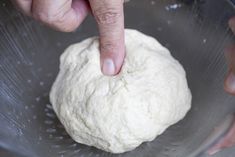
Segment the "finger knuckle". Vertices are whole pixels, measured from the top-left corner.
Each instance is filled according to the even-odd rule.
[[[96,19],[99,24],[113,24],[117,23],[120,17],[120,13],[116,10],[114,9],[105,9],[107,10],[98,9],[94,14]]]
[[[49,12],[34,12],[33,15],[33,17],[44,23],[46,23],[51,25],[57,23],[62,23],[64,19],[65,13],[63,12],[47,13]]]

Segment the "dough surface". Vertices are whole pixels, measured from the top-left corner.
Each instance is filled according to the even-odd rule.
[[[96,147],[103,150],[114,153],[120,153],[132,150],[138,146],[143,142],[152,140],[164,132],[166,128],[176,123],[184,117],[191,107],[191,93],[188,87],[185,72],[180,63],[171,56],[169,51],[165,48],[153,38],[134,30],[125,29],[126,51],[126,57],[122,69],[118,75],[113,77],[104,76],[100,69],[100,62],[98,38],[94,37],[85,40],[80,43],[72,45],[61,55],[60,62],[60,71],[52,87],[50,94],[50,98],[53,108],[64,127],[71,137],[77,142]]]

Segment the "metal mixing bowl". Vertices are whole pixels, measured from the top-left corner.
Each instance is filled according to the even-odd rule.
[[[0,146],[4,149],[16,156],[44,157],[68,157],[72,156],[89,157],[188,157],[194,150],[198,148],[214,127],[218,123],[227,115],[235,111],[235,98],[226,94],[223,90],[223,79],[226,72],[226,65],[223,53],[225,47],[233,43],[233,36],[227,25],[228,19],[233,15],[234,11],[227,1],[223,0],[184,0],[180,1],[172,0],[132,0],[125,4],[125,17],[126,27],[136,29],[154,37],[170,50],[175,58],[181,62],[187,73],[188,82],[193,96],[192,109],[182,121],[171,127],[167,131],[152,142],[145,143],[133,151],[122,154],[116,155],[104,152],[95,148],[76,143],[70,138],[54,113],[49,102],[48,95],[51,86],[58,72],[59,62],[59,56],[67,46],[91,36],[97,35],[97,31],[94,20],[91,16],[83,23],[76,32],[68,33],[61,33],[48,28],[29,18],[24,16],[16,11],[8,0],[1,0],[0,5],[0,125]],[[215,157],[234,157],[235,153],[234,148],[230,148],[219,153]]]

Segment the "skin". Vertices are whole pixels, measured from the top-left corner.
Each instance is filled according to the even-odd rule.
[[[20,11],[27,15],[32,17],[37,20],[57,30],[65,32],[70,32],[75,30],[81,24],[90,11],[94,16],[97,22],[100,34],[100,49],[101,53],[100,57],[101,63],[101,69],[104,74],[110,76],[116,75],[120,70],[122,66],[125,55],[124,36],[124,25],[123,0],[12,0],[12,1]],[[229,70],[224,83],[224,89],[229,93],[235,96],[235,45],[227,49],[225,54],[227,59],[228,63]],[[208,154],[212,155],[224,148],[230,147],[235,145],[235,120],[233,124],[227,135],[221,139],[218,143],[208,150]],[[235,17],[229,20],[229,25],[231,29],[235,35]]]
[[[100,35],[101,69],[104,74],[109,76],[116,75],[120,70],[122,66],[125,54],[124,37],[124,19],[123,6],[124,0],[12,0],[12,1],[20,11],[27,15],[32,17],[37,20],[57,30],[65,32],[70,32],[75,30],[85,19],[89,12],[92,12],[98,25]]]

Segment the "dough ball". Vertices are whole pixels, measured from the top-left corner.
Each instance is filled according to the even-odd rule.
[[[60,71],[52,87],[50,94],[50,100],[58,117],[71,137],[77,142],[98,148],[113,153],[120,153],[132,150],[145,141],[151,141],[166,130],[169,126],[174,124],[183,118],[191,107],[191,94],[187,84],[185,72],[180,63],[171,56],[170,52],[153,38],[134,30],[125,30],[126,46],[126,57],[122,69],[118,75],[112,77],[103,75],[100,68],[100,55],[98,38],[94,37],[85,40],[80,43],[72,45],[61,55],[60,62]]]

